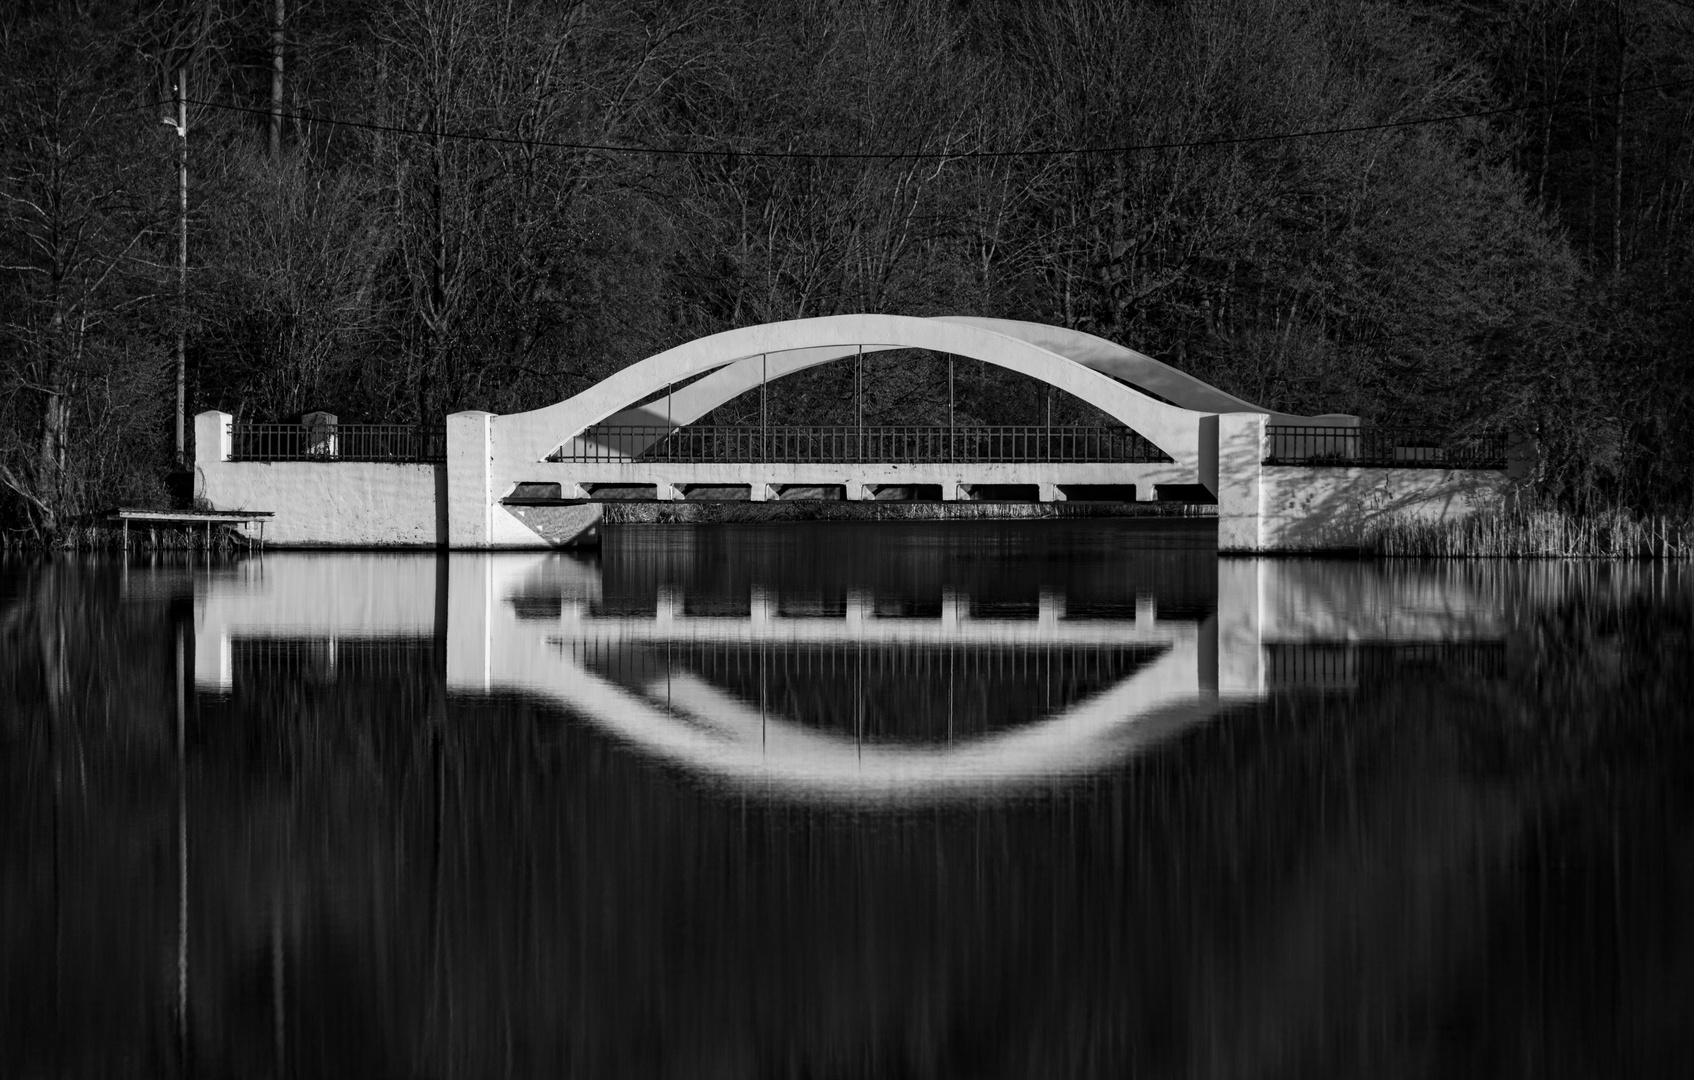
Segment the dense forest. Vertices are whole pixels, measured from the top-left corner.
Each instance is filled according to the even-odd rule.
[[[1694,6],[1677,0],[1058,0],[1037,5],[995,0],[13,0],[0,23],[0,526],[42,539],[112,502],[162,500],[175,459],[179,356],[188,415],[211,407],[265,421],[324,407],[351,421],[437,422],[456,409],[509,411],[559,400],[639,357],[705,333],[763,321],[851,311],[984,314],[1068,325],[1128,344],[1273,408],[1534,435],[1542,450],[1539,493],[1573,506],[1681,507],[1694,500],[1694,343],[1688,331],[1694,272]],[[935,358],[887,357],[873,385],[872,417],[915,417],[947,390]],[[960,415],[994,423],[1037,419],[1044,388],[981,371],[965,378]],[[847,407],[852,374],[827,367],[772,388],[785,418],[830,420]],[[179,265],[186,171],[186,273]]]

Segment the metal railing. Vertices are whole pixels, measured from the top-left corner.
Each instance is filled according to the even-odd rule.
[[[1505,434],[1496,432],[1459,437],[1431,428],[1377,426],[1346,427],[1289,425],[1267,425],[1264,463],[1315,466],[1430,467],[1473,469],[1500,469],[1506,466],[1507,451]]]
[[[231,460],[244,461],[344,461],[436,463],[446,461],[446,426],[387,424],[351,424],[317,425],[273,423],[231,423]]]
[[[758,427],[702,425],[669,428],[645,426],[599,425],[566,442],[549,460],[558,461],[701,463],[777,462],[781,463],[960,462],[1168,462],[1172,458],[1132,430],[1124,427],[960,426],[954,428],[923,426],[859,427],[851,425]]]

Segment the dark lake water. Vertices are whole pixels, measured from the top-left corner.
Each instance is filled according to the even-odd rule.
[[[597,555],[270,554],[236,562],[61,559],[0,563],[0,1076],[410,1077],[1681,1076],[1694,1064],[1694,574],[1663,565],[1218,559],[1209,523],[1089,521],[610,528]]]

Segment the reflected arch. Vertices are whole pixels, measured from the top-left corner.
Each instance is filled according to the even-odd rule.
[[[619,685],[561,655],[545,679],[513,680],[507,684],[553,698],[640,753],[725,785],[793,799],[907,808],[957,799],[1002,797],[1105,771],[1195,725],[1214,718],[1236,702],[1199,686],[1197,641],[1191,638],[1175,643],[1145,668],[1112,688],[1062,710],[999,733],[937,745],[872,744],[820,730],[740,700],[697,676],[681,673],[635,689]]]
[[[666,590],[650,614],[595,613],[600,584],[598,565],[545,556],[512,555],[484,559],[456,558],[448,573],[446,683],[458,691],[526,694],[553,701],[636,752],[718,785],[787,799],[893,808],[1025,793],[1108,770],[1251,697],[1232,684],[1219,691],[1217,618],[1198,623],[1144,618],[1118,625],[990,618],[865,618],[861,610],[840,620],[782,617],[773,594],[756,585],[746,618],[687,615],[684,597]],[[1052,647],[1107,642],[1146,648],[1148,660],[1120,680],[1061,708],[1031,713],[1021,724],[945,743],[874,743],[819,727],[737,695],[687,668],[671,670],[669,643],[748,647],[859,643],[892,647],[1015,645]],[[537,616],[538,604],[518,605],[525,597],[557,597],[557,616]]]

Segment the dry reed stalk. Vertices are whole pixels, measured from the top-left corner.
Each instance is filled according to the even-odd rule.
[[[1437,522],[1400,518],[1384,523],[1373,537],[1373,549],[1383,557],[1633,559],[1682,559],[1694,557],[1694,516],[1678,519],[1663,514],[1639,515],[1621,506],[1578,516],[1558,509],[1542,506],[1526,506],[1514,499],[1499,509],[1483,511],[1460,519]]]

